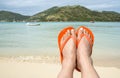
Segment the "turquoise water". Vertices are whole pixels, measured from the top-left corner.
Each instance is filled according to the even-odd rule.
[[[102,58],[103,56],[105,57],[107,56],[119,58],[120,56],[120,22],[97,22],[93,23],[87,22],[40,22],[41,25],[39,26],[27,26],[26,23],[0,23],[0,56],[6,56],[11,55],[9,56],[16,55],[37,55],[48,54],[57,55],[59,54],[58,50],[57,41],[57,36],[60,30],[65,27],[71,25],[77,28],[81,25],[84,25],[90,28],[93,32],[95,36],[95,43],[94,45],[93,56],[99,57],[98,56]]]

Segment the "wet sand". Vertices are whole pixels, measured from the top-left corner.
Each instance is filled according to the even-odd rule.
[[[0,57],[0,78],[49,78],[47,77],[52,78],[57,78],[57,74],[58,74],[61,68],[61,64],[59,62],[59,57],[55,56],[54,57],[44,56],[19,56],[13,57],[14,56],[10,57]],[[120,78],[120,69],[116,67],[109,67],[105,66],[101,65],[103,66],[95,66],[96,69],[101,78]],[[74,78],[80,78],[80,76],[81,74],[75,70],[74,74]]]

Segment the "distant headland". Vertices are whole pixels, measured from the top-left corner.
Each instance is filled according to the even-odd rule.
[[[102,21],[100,22],[106,21],[115,22],[115,21],[119,22],[120,20],[120,13],[119,13],[112,11],[101,11],[103,12],[95,11],[91,10],[79,5],[76,5],[72,6],[68,6],[58,7],[56,6],[46,10],[42,12],[40,12],[32,16],[28,16],[22,15],[21,14],[8,11],[0,11],[0,22],[23,22],[21,21],[25,22],[23,21],[28,22],[43,22],[54,21],[58,22],[63,21]]]

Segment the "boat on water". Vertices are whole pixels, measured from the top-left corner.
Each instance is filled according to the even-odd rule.
[[[38,23],[26,23],[26,25],[31,26],[40,26],[40,24]]]
[[[94,23],[96,22],[92,20],[89,22]]]

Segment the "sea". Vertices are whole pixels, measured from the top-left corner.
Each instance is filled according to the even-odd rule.
[[[93,31],[95,38],[95,40],[92,55],[93,58],[102,60],[105,59],[109,59],[109,61],[113,60],[114,61],[120,62],[119,58],[120,60],[120,22],[93,22],[95,23],[87,22],[36,22],[40,24],[40,26],[30,26],[26,25],[26,22],[0,22],[0,56],[30,56],[49,55],[59,56],[59,51],[57,41],[58,35],[60,31],[61,30],[65,27],[70,26],[72,26],[77,29],[80,26],[85,26],[89,28]],[[30,23],[34,24],[33,22]]]

